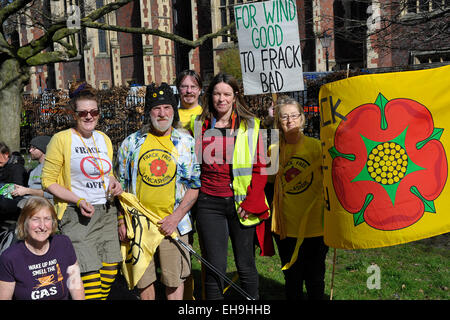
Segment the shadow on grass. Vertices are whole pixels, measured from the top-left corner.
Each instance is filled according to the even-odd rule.
[[[259,280],[259,293],[260,295],[259,300],[285,300],[284,286],[278,282],[260,275]],[[201,270],[193,270],[194,280],[194,296],[196,300],[202,300],[201,275]],[[236,290],[232,286],[225,292],[224,297],[225,300],[248,300]],[[233,272],[225,274],[229,279],[233,279],[234,273]],[[235,283],[242,288],[238,279]],[[226,282],[224,286],[227,286]]]
[[[285,300],[284,286],[276,281],[260,276],[259,280],[260,282],[260,300]],[[129,290],[125,279],[121,274],[119,274],[111,289],[108,299],[111,300],[139,300],[139,294],[137,289]],[[194,284],[194,296],[196,300],[202,300],[201,271],[199,270],[193,270]],[[247,300],[242,295],[233,288],[231,286],[224,295],[225,300]],[[158,280],[155,285],[157,300],[165,300],[164,287]],[[227,273],[227,277],[232,279],[234,274],[232,273]],[[239,285],[239,280],[235,283]]]

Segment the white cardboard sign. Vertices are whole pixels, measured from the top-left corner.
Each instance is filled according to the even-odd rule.
[[[245,94],[249,95],[269,93],[287,92],[304,90],[300,41],[299,36],[297,8],[295,0],[273,0],[268,1],[238,5],[234,7],[234,12],[239,45],[241,68]]]

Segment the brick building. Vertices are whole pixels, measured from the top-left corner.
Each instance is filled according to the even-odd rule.
[[[114,86],[138,84],[143,85],[153,81],[173,83],[177,72],[187,68],[200,69],[199,49],[194,50],[160,37],[85,28],[75,35],[79,55],[66,62],[32,68],[31,83],[27,86],[26,91],[36,93],[46,88],[57,89],[67,89],[73,79],[84,79],[98,88],[108,88]],[[125,27],[142,27],[161,30],[170,33],[178,34],[189,39],[194,39],[198,36],[197,23],[197,10],[196,1],[168,0],[136,0],[98,20],[107,24]],[[41,2],[43,9],[52,14],[61,16],[66,12],[70,13],[68,21],[76,15],[71,10],[71,5],[76,5],[82,17],[114,0],[53,0]],[[20,44],[28,43],[42,31],[35,27],[20,28],[19,34]],[[56,44],[54,50],[58,50],[58,44]]]
[[[303,67],[303,71],[325,71],[328,61],[328,71],[350,68],[373,68],[403,66],[409,64],[450,61],[450,39],[448,32],[450,0],[277,0],[285,2],[295,2],[298,11]],[[194,50],[166,39],[150,35],[129,34],[87,28],[75,36],[80,55],[67,62],[33,68],[31,82],[26,91],[35,93],[44,88],[67,89],[72,79],[85,79],[99,88],[135,84],[145,85],[153,81],[174,83],[177,72],[187,68],[199,70],[206,81],[219,71],[218,62],[223,51],[237,46],[236,40],[224,36],[213,39]],[[256,1],[246,0],[136,0],[104,17],[100,22],[121,26],[155,28],[191,39],[219,30],[234,20],[233,5]],[[83,15],[113,0],[44,0],[48,7],[43,9],[55,14],[66,12],[71,3],[78,5]],[[20,43],[28,42],[42,31],[34,28],[20,29]],[[331,37],[331,42],[325,49],[322,39],[325,34]]]
[[[450,40],[448,27],[450,20],[450,0],[295,0],[279,0],[286,3],[296,2],[299,20],[299,31],[302,48],[303,71],[326,71],[326,57],[328,51],[329,71],[346,69],[347,65],[351,68],[369,68],[392,67],[423,63],[450,61]],[[261,1],[241,0],[211,0],[211,11],[212,31],[216,31],[234,19],[232,7],[236,4]],[[218,59],[222,50],[236,46],[231,39],[224,37],[213,39],[214,63],[214,72],[218,71]],[[325,33],[332,38],[328,48],[323,47],[321,39]]]

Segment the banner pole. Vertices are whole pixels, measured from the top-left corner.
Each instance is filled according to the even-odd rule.
[[[275,105],[277,101],[278,95],[277,97],[277,93],[271,93],[272,97],[273,104]]]
[[[335,269],[336,259],[336,248],[334,248],[333,259],[332,273],[330,289],[330,300],[334,299],[333,298],[334,282]]]
[[[192,248],[177,237],[173,238],[172,236],[171,238],[192,254],[212,271],[226,282],[232,287],[239,293],[248,300],[254,300],[256,299],[252,297],[245,291],[220,271],[217,268],[202,257]]]

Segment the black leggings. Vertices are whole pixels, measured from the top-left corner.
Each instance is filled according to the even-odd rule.
[[[224,274],[226,274],[228,243],[228,239],[230,236],[237,269],[242,289],[255,299],[259,299],[258,290],[258,274],[255,262],[255,250],[254,246],[255,234],[255,227],[243,227],[239,221],[235,208],[233,197],[224,198],[211,196],[200,192],[197,203],[196,223],[202,252],[202,256]],[[223,293],[224,281],[213,272],[206,267],[205,284],[205,298],[208,300],[219,300],[224,299]]]
[[[325,272],[325,260],[328,248],[324,243],[322,235],[319,237],[305,238],[300,246],[297,261],[288,269],[283,271],[285,279],[286,300],[299,300],[303,299],[303,283],[305,283],[307,294],[309,300],[322,300],[324,297],[324,292],[325,284],[324,280]],[[290,261],[296,245],[297,239],[288,237],[282,240],[275,233],[274,236],[278,249],[282,265],[283,266]]]

